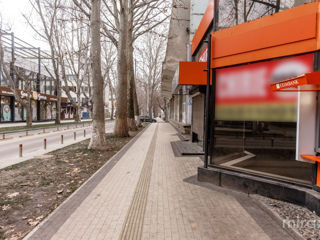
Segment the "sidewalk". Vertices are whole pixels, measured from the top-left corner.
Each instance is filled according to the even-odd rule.
[[[179,140],[175,130],[169,123],[153,123],[143,133],[136,138],[103,167],[77,191],[59,207],[41,224],[24,239],[51,239],[95,239],[236,239],[292,239],[289,234],[249,197],[243,194],[225,190],[205,184],[198,183],[196,179],[197,169],[202,163],[198,157],[174,157],[170,142]]]

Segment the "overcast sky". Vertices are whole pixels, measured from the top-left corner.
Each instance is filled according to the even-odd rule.
[[[43,49],[47,48],[47,45],[41,41],[37,40],[36,34],[34,32],[28,25],[22,15],[23,13],[29,15],[32,13],[31,9],[32,9],[30,5],[28,0],[0,0],[0,12],[3,19],[3,23],[4,27],[8,25],[12,27],[12,30],[15,34],[15,36],[37,47],[41,47]]]

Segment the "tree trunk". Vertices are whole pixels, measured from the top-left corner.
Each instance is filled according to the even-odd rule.
[[[32,112],[31,101],[29,97],[28,102],[26,108],[26,123],[27,127],[31,127],[32,125]]]
[[[56,115],[55,124],[60,124],[61,122],[61,89],[60,78],[56,79],[56,90],[57,96]]]
[[[122,137],[126,137],[129,136],[128,130],[127,115],[127,61],[126,57],[127,57],[126,53],[127,47],[126,48],[127,42],[127,31],[128,25],[127,19],[127,1],[124,1],[126,4],[120,11],[120,27],[119,31],[118,54],[118,60],[117,64],[118,74],[118,91],[116,104],[117,106],[117,113],[115,125],[114,130],[114,135]]]
[[[80,122],[81,120],[81,94],[79,90],[77,93],[77,100],[78,98],[77,105],[77,115],[78,119],[75,121]],[[80,87],[79,88],[80,90]]]
[[[135,120],[134,103],[134,92],[135,90],[134,85],[135,81],[134,76],[133,57],[133,49],[132,42],[130,43],[129,41],[128,52],[128,76],[129,84],[128,103],[128,126],[131,131],[137,131],[137,128]]]
[[[91,47],[90,51],[91,63],[91,74],[93,86],[93,113],[92,136],[88,148],[96,150],[102,150],[106,149],[105,130],[104,104],[103,92],[103,88],[104,84],[102,75],[101,70],[101,54],[100,31],[100,23],[101,25],[100,14],[101,0],[91,0],[92,6],[90,23],[91,37]]]
[[[151,94],[149,90],[149,97],[148,95],[149,101],[149,110],[148,108],[150,118],[154,116],[152,116],[153,114],[153,89],[151,89]]]
[[[139,127],[141,126],[140,115],[138,102],[136,88],[136,83],[134,82],[133,88],[134,87],[133,91],[134,97],[134,106],[135,118],[137,126]]]

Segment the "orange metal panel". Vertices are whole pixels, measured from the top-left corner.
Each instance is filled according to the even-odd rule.
[[[320,186],[320,156],[306,155],[301,155],[302,159],[303,158],[317,162],[318,162],[317,173],[316,185],[319,186]]]
[[[207,73],[203,70],[207,69],[207,63],[203,62],[179,62],[179,85],[206,85],[207,77]]]
[[[317,50],[316,44],[316,39],[311,39],[302,41],[290,44],[282,45],[273,47],[249,52],[220,58],[213,59],[212,65],[214,68],[218,68],[246,63],[264,60],[280,57],[289,56],[306,53],[313,52]]]
[[[319,2],[315,2],[294,8],[269,16],[261,18],[256,20],[219,31],[213,34],[212,43],[213,48],[212,53],[213,67],[222,67],[268,59],[278,57],[286,56],[314,51],[317,49],[318,45],[317,34],[318,36],[317,27]]]
[[[295,88],[299,86],[308,85],[310,84],[315,85],[319,85],[320,83],[320,71],[318,71],[316,72],[308,73],[303,75],[296,78],[289,79],[272,85],[272,91],[281,91],[290,88]],[[315,91],[319,89],[316,86],[316,88],[311,89]],[[310,91],[312,90],[307,90]]]
[[[214,0],[210,0],[209,4],[204,15],[203,16],[196,32],[193,38],[192,43],[192,55],[194,54],[197,48],[201,42],[212,21],[213,21],[213,16]]]
[[[319,162],[320,164],[320,156],[308,155],[301,155],[302,159],[303,158],[317,162]]]
[[[320,164],[318,164],[317,171],[317,176],[316,185],[319,186],[320,186]]]

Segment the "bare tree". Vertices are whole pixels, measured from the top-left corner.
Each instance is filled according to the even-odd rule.
[[[166,13],[170,1],[146,0],[129,0],[109,1],[103,0],[102,14],[103,18],[103,34],[117,47],[118,53],[117,55],[118,59],[117,69],[118,77],[118,82],[117,99],[116,103],[117,107],[117,117],[114,130],[115,135],[122,136],[128,136],[128,116],[130,124],[135,122],[132,119],[132,112],[135,111],[130,110],[130,116],[128,114],[128,102],[131,109],[134,107],[134,100],[135,93],[131,93],[135,90],[134,83],[135,85],[133,70],[133,55],[129,54],[133,51],[133,44],[136,39],[151,30],[165,21],[169,17]],[[84,12],[89,18],[91,5],[87,0],[73,0],[80,10]],[[128,92],[128,85],[130,86],[129,93]]]
[[[140,85],[145,91],[146,99],[146,110],[151,118],[154,111],[155,113],[154,107],[156,106],[157,102],[155,97],[160,90],[161,79],[162,65],[163,60],[165,56],[165,39],[160,35],[155,33],[149,33],[145,36],[144,40],[141,44],[142,46],[138,49],[138,53],[140,61],[139,67],[139,71],[142,75],[139,80]]]
[[[101,21],[100,14],[101,0],[91,0],[92,5],[90,22],[91,42],[90,56],[91,58],[91,74],[93,86],[93,116],[92,135],[91,140],[89,145],[89,149],[102,150],[106,148],[105,131],[104,101],[103,92],[104,86],[102,74],[101,69],[101,54],[100,31]]]
[[[37,14],[41,20],[42,30],[38,30],[32,22],[31,22],[29,17],[25,15],[24,16],[29,25],[37,34],[40,37],[48,42],[50,49],[51,61],[53,69],[55,82],[55,88],[57,92],[57,102],[56,121],[55,119],[56,124],[60,124],[61,118],[61,87],[59,71],[59,64],[56,52],[56,47],[57,45],[55,36],[56,30],[56,24],[58,16],[58,10],[61,6],[61,0],[42,0],[44,1],[36,0],[28,0]]]

